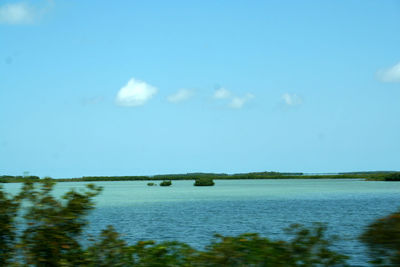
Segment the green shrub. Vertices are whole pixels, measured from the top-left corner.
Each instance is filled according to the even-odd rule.
[[[3,192],[0,186],[0,266],[7,266],[10,262],[10,260],[14,257],[16,241],[16,218],[18,213],[18,209],[20,205],[18,199],[10,197],[9,195]]]
[[[157,184],[152,182],[150,182],[146,184],[148,185],[146,186],[156,186]]]
[[[165,180],[161,182],[160,185],[161,186],[171,186],[172,184],[171,180]]]
[[[377,266],[400,266],[400,211],[389,215],[389,216],[379,219],[369,225],[360,238],[362,242],[367,245],[369,254],[372,259],[371,263]]]
[[[85,217],[94,207],[93,197],[100,193],[101,188],[93,185],[88,185],[85,192],[70,191],[63,195],[61,200],[55,199],[51,193],[53,188],[54,182],[48,180],[44,180],[38,183],[28,181],[24,183],[21,193],[14,197],[9,198],[0,190],[0,212],[1,216],[0,221],[0,261],[20,261],[22,266],[78,266],[84,263],[84,248],[80,245],[81,236],[83,229],[88,223]],[[25,208],[20,213],[24,220],[17,220],[18,211],[14,209],[19,207],[22,202]],[[24,222],[24,224],[21,231],[16,230],[15,221]],[[19,235],[15,239],[17,232]],[[10,253],[10,245],[12,249]]]
[[[400,181],[400,172],[395,172],[397,173],[393,173],[389,174],[385,177],[385,181]]]
[[[195,180],[194,186],[214,186],[215,183],[214,182],[212,178],[199,178]]]

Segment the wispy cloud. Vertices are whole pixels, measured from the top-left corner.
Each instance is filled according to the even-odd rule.
[[[285,105],[290,106],[297,106],[302,104],[303,102],[302,98],[295,94],[285,93],[282,95],[282,99]]]
[[[194,93],[193,90],[187,89],[180,89],[175,93],[167,97],[167,100],[172,103],[177,103],[182,102],[188,99],[193,96]]]
[[[213,98],[217,100],[222,100],[229,101],[228,103],[228,107],[236,109],[240,109],[241,108],[249,101],[253,98],[254,98],[254,94],[248,93],[243,96],[239,96],[235,95],[230,91],[222,87],[214,91]]]
[[[131,78],[126,85],[119,90],[116,97],[116,104],[120,106],[125,106],[130,107],[139,106],[143,105],[149,100],[158,92],[157,88],[150,85],[143,81],[138,80]]]
[[[254,98],[254,95],[249,93],[241,97],[234,96],[231,100],[229,106],[232,108],[239,109],[243,107],[247,102],[253,98]]]
[[[21,24],[30,23],[33,21],[34,17],[34,13],[33,9],[26,4],[24,3],[15,3],[11,4],[6,4],[2,6],[0,6],[0,23],[11,24]]]
[[[213,97],[216,99],[226,99],[231,97],[232,95],[232,93],[228,90],[224,88],[220,88],[216,90],[215,91]]]
[[[378,71],[377,74],[378,79],[383,82],[400,82],[400,62],[395,65],[389,68],[381,70]]]
[[[14,3],[6,4],[0,6],[0,24],[29,24],[34,22],[41,17],[48,11],[52,8],[53,4],[53,0],[48,0],[46,1],[39,1],[37,6],[28,5],[27,3],[23,2]]]

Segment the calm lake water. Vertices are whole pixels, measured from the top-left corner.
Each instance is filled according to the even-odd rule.
[[[215,180],[215,187],[193,187],[193,181],[173,181],[172,187],[147,187],[147,181],[101,182],[94,183],[104,187],[102,194],[96,198],[97,208],[90,215],[90,226],[87,231],[91,234],[96,234],[110,224],[116,228],[128,242],[150,239],[161,241],[170,240],[177,240],[185,242],[197,248],[201,248],[209,243],[215,233],[226,235],[236,235],[247,232],[256,232],[273,239],[287,239],[283,229],[294,223],[309,225],[313,222],[325,222],[328,226],[328,233],[338,235],[343,239],[334,247],[352,257],[350,264],[364,266],[367,260],[363,246],[356,239],[366,226],[374,220],[397,210],[400,206],[400,183],[392,182],[368,182],[361,180],[336,180],[330,179],[316,180]],[[76,189],[84,188],[86,183],[69,182],[56,184],[55,194],[60,195],[72,188]],[[20,184],[4,184],[6,191],[14,193],[19,191]]]

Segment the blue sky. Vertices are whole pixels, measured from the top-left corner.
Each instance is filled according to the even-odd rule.
[[[400,170],[400,1],[106,1],[37,0],[33,1],[0,1],[0,174],[20,175],[25,171],[41,176],[74,177],[89,175],[148,175],[165,173],[279,171],[324,172],[384,170]]]

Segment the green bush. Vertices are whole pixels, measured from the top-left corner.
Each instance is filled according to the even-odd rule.
[[[194,186],[214,186],[215,183],[214,182],[212,178],[199,178],[195,180]]]
[[[152,182],[150,182],[146,184],[148,185],[146,186],[156,186],[157,184]]]
[[[385,177],[385,181],[400,181],[400,172],[395,172],[397,173],[393,173],[389,174]]]
[[[158,185],[163,186],[171,186],[172,184],[171,180],[165,180],[163,181]]]
[[[16,219],[18,211],[20,204],[17,198],[12,198],[1,190],[0,186],[0,266],[7,266],[15,255],[16,237]]]
[[[101,188],[93,185],[88,185],[86,191],[82,192],[71,191],[65,194],[61,200],[55,199],[51,193],[54,183],[49,180],[45,180],[40,183],[34,183],[30,181],[25,182],[21,192],[17,196],[13,197],[6,195],[1,191],[0,198],[1,215],[0,226],[0,261],[7,262],[17,261],[24,266],[58,266],[62,265],[71,266],[79,266],[85,262],[84,249],[79,242],[84,227],[88,223],[85,217],[94,207],[93,197],[100,193]],[[17,231],[16,221],[17,221],[18,208],[23,202],[24,208],[21,213],[23,218],[24,225],[17,228],[23,231]],[[16,233],[20,233],[17,238]],[[40,185],[39,188],[35,185]]]
[[[388,216],[377,220],[368,226],[367,230],[364,232],[360,238],[362,242],[363,242],[367,245],[369,254],[372,259],[371,263],[377,266],[400,266],[400,211],[392,214]]]

